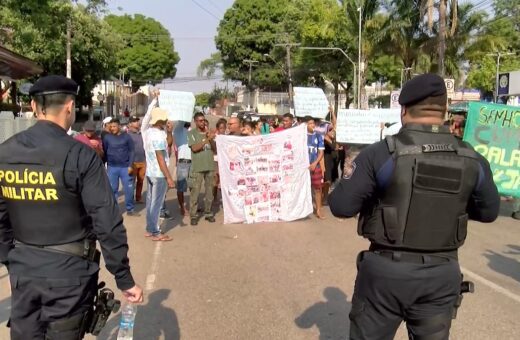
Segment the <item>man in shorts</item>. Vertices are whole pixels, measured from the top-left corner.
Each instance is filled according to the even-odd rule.
[[[324,219],[321,209],[322,207],[322,196],[323,176],[323,172],[320,163],[323,158],[325,147],[323,137],[319,134],[315,132],[315,120],[311,117],[304,117],[307,125],[307,143],[310,163],[309,167],[311,179],[311,185],[314,192],[315,206],[315,213],[318,218]]]

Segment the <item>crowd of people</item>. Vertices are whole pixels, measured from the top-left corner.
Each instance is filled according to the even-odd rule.
[[[96,132],[96,124],[90,120],[83,124],[83,132],[75,134],[74,138],[93,148],[105,164],[112,189],[117,200],[122,183],[125,201],[126,216],[141,216],[134,206],[141,204],[146,204],[146,236],[155,241],[168,241],[172,238],[162,233],[159,225],[161,219],[171,219],[172,216],[166,207],[165,198],[168,189],[176,188],[180,214],[190,218],[190,224],[194,226],[198,224],[201,211],[205,220],[211,223],[215,222],[214,205],[219,205],[218,196],[220,183],[217,160],[217,150],[215,141],[216,135],[245,136],[263,135],[280,132],[303,123],[307,124],[309,161],[309,170],[314,199],[315,215],[321,219],[325,218],[322,207],[333,184],[339,178],[345,167],[345,149],[335,139],[335,118],[332,108],[326,120],[319,120],[311,117],[297,118],[290,113],[284,114],[280,119],[235,115],[227,119],[221,117],[212,128],[202,112],[196,113],[193,118],[193,122],[170,122],[167,113],[159,107],[160,92],[153,93],[153,98],[144,117],[131,116],[124,128],[118,118],[108,117],[103,120],[102,130],[99,136]],[[199,208],[199,198],[204,184],[204,197],[202,207]],[[143,187],[146,180],[147,186],[146,203],[143,199]],[[186,202],[185,195],[190,190],[189,202]]]
[[[100,138],[96,133],[96,126],[91,120],[84,124],[82,133],[75,135],[76,139],[92,147],[105,162],[109,179],[116,199],[122,182],[127,216],[141,216],[135,209],[135,204],[145,204],[142,193],[145,180],[148,188],[146,200],[146,236],[157,241],[168,241],[172,238],[163,234],[159,226],[160,219],[171,219],[172,216],[166,207],[165,198],[168,189],[176,188],[180,214],[190,218],[190,224],[194,226],[198,224],[201,212],[206,222],[215,223],[214,204],[219,205],[218,196],[220,182],[217,161],[217,150],[215,139],[217,135],[244,136],[265,135],[282,131],[301,124],[307,124],[307,142],[309,157],[309,173],[313,194],[314,212],[317,218],[324,219],[325,215],[322,208],[326,203],[328,195],[340,177],[350,178],[355,166],[353,160],[363,147],[359,145],[355,146],[338,143],[336,139],[336,117],[331,107],[325,120],[311,117],[295,117],[290,113],[285,114],[279,119],[245,115],[219,119],[212,128],[203,113],[195,113],[193,122],[178,122],[174,124],[168,120],[167,112],[159,107],[159,92],[156,92],[145,116],[141,119],[135,116],[130,117],[128,124],[124,129],[118,119],[109,117],[103,121],[103,128]],[[457,117],[446,122],[456,137],[462,138],[463,122]],[[199,198],[204,184],[203,206],[199,208]],[[190,190],[190,200],[186,203],[185,194]],[[390,131],[385,125],[382,129],[382,136],[385,130]],[[174,166],[170,167],[170,157]]]

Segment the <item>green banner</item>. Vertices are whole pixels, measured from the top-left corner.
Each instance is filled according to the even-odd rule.
[[[493,174],[493,178],[501,195],[520,197],[520,107],[475,102],[469,104],[469,108],[464,135],[464,140],[470,143],[473,147],[489,161]]]

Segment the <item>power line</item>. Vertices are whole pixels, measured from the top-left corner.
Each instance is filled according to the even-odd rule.
[[[214,18],[218,21],[221,19],[214,14],[199,3],[195,0],[193,0],[191,1],[204,11],[208,14]]]
[[[218,12],[222,12],[223,14],[224,10],[220,8],[220,7],[215,4],[213,0],[208,0],[208,1]]]

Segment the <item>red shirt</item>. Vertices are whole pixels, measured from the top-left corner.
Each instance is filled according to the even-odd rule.
[[[101,138],[96,135],[92,138],[88,138],[85,134],[81,133],[78,133],[74,138],[79,141],[89,146],[94,149],[98,153],[103,150]]]

